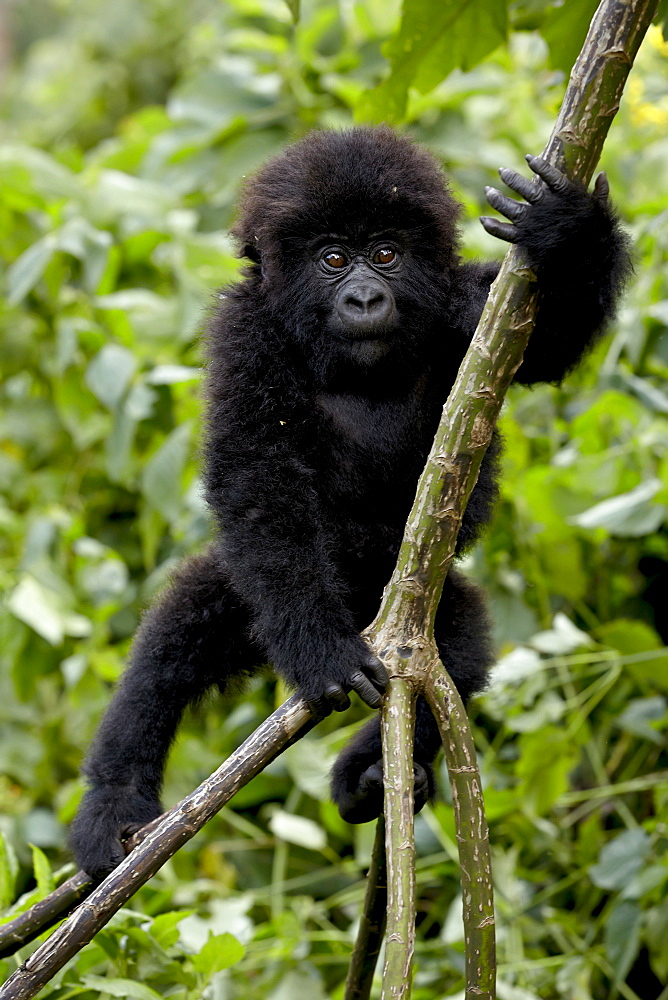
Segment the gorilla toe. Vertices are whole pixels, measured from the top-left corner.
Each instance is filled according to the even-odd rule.
[[[383,810],[384,790],[382,760],[378,760],[364,770],[355,785],[349,779],[345,787],[336,783],[332,794],[338,806],[340,814],[345,821],[354,824],[365,823],[377,818]],[[414,812],[419,812],[434,793],[435,782],[431,766],[414,762]]]

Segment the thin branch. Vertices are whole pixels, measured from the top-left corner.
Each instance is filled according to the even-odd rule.
[[[384,816],[382,813],[377,822],[374,844],[372,852],[359,928],[345,985],[344,1000],[369,1000],[376,966],[385,930],[387,909],[387,872],[385,846],[385,827]]]
[[[151,832],[50,937],[27,960],[7,981],[0,991],[0,1000],[27,1000],[35,995],[107,922],[114,913],[185,843],[193,837],[238,790],[289,746],[312,728],[317,722],[304,700],[292,696],[241,745],[236,752],[194,791],[169,811]]]

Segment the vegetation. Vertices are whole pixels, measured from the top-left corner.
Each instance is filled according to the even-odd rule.
[[[567,19],[547,3],[514,5],[514,32],[505,46],[505,3],[470,4],[491,12],[464,73],[457,68],[443,81],[421,51],[419,79],[400,54],[434,6],[413,2],[388,49],[393,71],[388,83],[381,46],[397,27],[398,4],[308,2],[295,26],[283,0],[116,2],[35,0],[14,10],[7,34],[16,47],[5,79],[0,174],[0,255],[7,268],[1,330],[4,379],[0,436],[0,572],[7,599],[0,611],[0,806],[4,848],[0,863],[0,902],[25,908],[50,889],[66,859],[65,830],[81,793],[78,765],[122,663],[141,608],[180,556],[203,542],[208,528],[197,480],[199,330],[213,289],[234,278],[239,266],[226,233],[241,178],[284,142],[311,127],[347,125],[357,116],[394,117],[441,156],[466,207],[465,253],[498,257],[504,250],[479,227],[483,186],[544,144],[563,93],[565,69],[576,54],[595,3],[573,2]],[[511,391],[503,419],[506,448],[504,490],[493,528],[468,563],[494,597],[501,659],[494,686],[476,705],[475,728],[491,830],[499,927],[499,996],[528,1000],[664,999],[668,977],[668,783],[665,736],[668,726],[668,393],[668,279],[662,266],[668,251],[668,47],[655,27],[641,52],[602,157],[615,198],[637,241],[637,276],[616,327],[581,371],[562,386]],[[346,826],[327,799],[327,767],[363,712],[357,705],[346,716],[328,720],[240,793],[43,992],[44,996],[267,998],[341,996],[374,828]],[[458,869],[451,807],[440,800],[417,817],[419,917],[416,998],[461,996],[463,961]],[[286,695],[270,678],[228,712],[213,702],[189,720],[171,757],[164,800],[178,800],[238,744]],[[433,53],[444,73],[465,59],[466,46],[448,55],[438,43],[444,26],[432,23]]]

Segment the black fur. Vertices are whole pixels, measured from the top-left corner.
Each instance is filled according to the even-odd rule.
[[[395,561],[404,526],[443,405],[475,327],[497,264],[462,264],[458,258],[456,224],[460,209],[430,154],[386,128],[361,128],[346,132],[313,133],[271,161],[249,185],[235,232],[252,264],[239,284],[229,290],[210,326],[205,466],[208,500],[216,518],[216,535],[208,551],[187,561],[161,599],[147,614],[136,638],[130,666],[100,728],[84,769],[90,785],[73,828],[72,843],[80,865],[98,879],[122,859],[121,837],[157,814],[164,759],[185,706],[216,684],[225,695],[234,682],[267,661],[319,711],[345,707],[350,688],[376,706],[386,683],[385,671],[358,635],[374,616]],[[548,191],[514,218],[514,238],[538,274],[542,298],[535,332],[517,378],[523,382],[560,379],[576,364],[610,315],[629,267],[626,242],[605,200],[567,183],[559,193]],[[453,571],[447,580],[437,619],[437,642],[464,699],[483,688],[493,656],[483,597],[476,586]],[[374,716],[345,751],[333,772],[333,794],[344,816],[356,822],[377,816],[381,803],[379,726]],[[489,518],[496,493],[498,439],[486,456],[459,535],[459,552],[472,544]],[[433,718],[420,701],[416,737],[417,805],[433,790],[432,762],[439,746]]]

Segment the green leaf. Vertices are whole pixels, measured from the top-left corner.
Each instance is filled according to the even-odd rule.
[[[604,935],[606,955],[615,973],[615,983],[618,984],[625,979],[638,952],[640,943],[641,912],[640,908],[635,902],[623,901],[615,905],[610,913],[606,922]]]
[[[365,94],[356,109],[358,119],[377,121],[400,121],[404,114],[409,86],[414,86],[422,93],[427,93],[440,83],[455,68],[469,70],[506,40],[508,28],[506,0],[405,0],[398,34],[387,44],[385,53],[391,63],[390,77],[374,90]]]
[[[3,831],[0,828],[0,909],[4,910],[11,904],[14,898],[14,893],[15,881],[18,869],[18,864],[13,850]]]
[[[604,846],[600,852],[598,862],[589,868],[589,875],[593,883],[600,888],[611,890],[620,889],[641,869],[650,850],[651,840],[647,833],[641,828],[624,831]]]
[[[146,375],[146,382],[152,385],[162,385],[173,384],[196,380],[200,378],[202,374],[202,370],[197,368],[181,365],[171,364],[158,365]]]
[[[626,493],[605,500],[569,519],[570,523],[586,529],[603,528],[611,534],[620,537],[637,537],[654,533],[662,523],[668,508],[663,504],[651,504],[652,500],[663,487],[661,480],[653,478]]]
[[[22,301],[33,288],[41,278],[57,247],[54,239],[50,236],[31,245],[7,270],[7,277],[8,301],[11,305],[15,305]]]
[[[578,747],[571,736],[564,730],[547,724],[540,731],[522,734],[520,742],[521,754],[517,766],[517,772],[520,782],[518,789],[518,797],[528,811],[540,816],[545,815],[556,800],[569,786],[569,775],[576,763],[579,755]]]
[[[598,627],[594,634],[601,644],[617,650],[629,661],[624,664],[624,670],[638,682],[668,693],[668,649],[663,643],[654,628],[645,622],[626,618],[619,618]]]
[[[572,1],[551,7],[542,26],[541,33],[548,45],[550,56],[550,63],[553,68],[561,70],[568,75],[583,45],[592,18],[598,6],[599,0],[581,0],[577,3]]]
[[[668,701],[663,697],[658,695],[653,697],[633,699],[616,719],[616,724],[622,729],[656,744],[662,747],[665,743],[665,737],[651,723],[665,723],[668,712]]]
[[[274,835],[287,842],[312,850],[321,851],[326,847],[327,839],[325,832],[321,826],[308,818],[288,813],[280,809],[275,811],[271,817],[269,824],[271,830]]]
[[[85,374],[85,383],[98,399],[110,410],[114,410],[125,393],[137,366],[137,361],[134,355],[128,349],[116,344],[106,344],[92,360]]]
[[[179,937],[178,925],[183,919],[192,914],[193,910],[182,910],[178,911],[172,911],[159,915],[153,919],[149,928],[151,937],[162,947],[167,949],[175,945]]]
[[[240,961],[246,952],[244,947],[231,933],[224,933],[210,936],[197,955],[192,956],[192,961],[197,971],[207,978],[217,972],[230,967]]]
[[[189,423],[184,423],[171,432],[157,452],[153,456],[145,468],[142,480],[142,492],[151,505],[169,522],[175,521],[181,512],[182,502],[181,477],[189,452],[191,427]]]
[[[35,878],[40,895],[44,897],[54,890],[54,879],[49,862],[42,850],[32,843],[31,846],[33,869]]]
[[[114,997],[125,998],[131,998],[131,1000],[160,1000],[161,994],[141,983],[133,980],[121,978],[110,978],[94,975],[83,975],[81,981],[85,986],[99,994],[107,994]]]
[[[23,621],[53,646],[61,645],[65,635],[85,637],[90,634],[92,627],[88,619],[65,609],[59,595],[44,586],[33,577],[26,574],[21,580],[8,599],[7,604],[11,612],[18,618]]]

